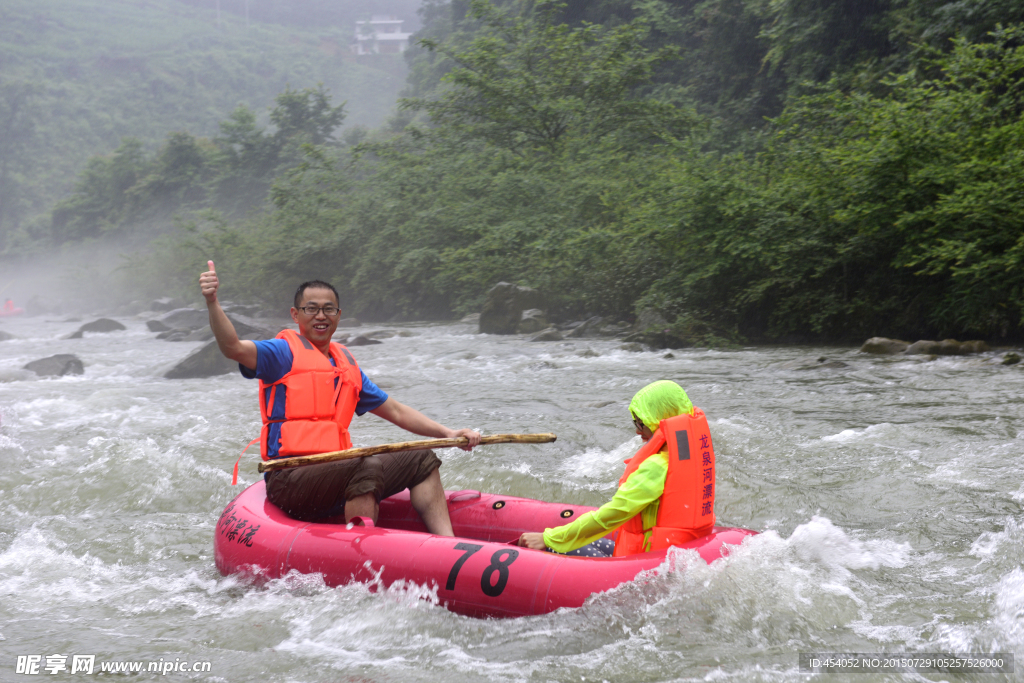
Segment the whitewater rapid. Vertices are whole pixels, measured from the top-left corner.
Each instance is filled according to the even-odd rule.
[[[156,340],[139,318],[123,318],[128,330],[65,340],[82,322],[20,317],[0,322],[15,337],[0,346],[0,680],[34,680],[16,672],[17,656],[42,655],[95,655],[95,661],[209,661],[208,672],[140,673],[141,680],[267,681],[544,681],[807,680],[796,659],[799,652],[1024,652],[1024,452],[1021,366],[999,366],[997,354],[945,358],[865,356],[853,348],[790,347],[631,353],[611,339],[529,344],[525,338],[479,335],[466,323],[364,327],[408,331],[374,346],[351,349],[368,375],[388,393],[447,425],[497,432],[555,432],[557,443],[442,451],[442,479],[448,489],[474,489],[576,504],[599,505],[613,493],[625,459],[640,445],[625,407],[635,390],[656,379],[675,379],[708,415],[717,453],[717,523],[762,531],[711,567],[683,552],[655,575],[594,597],[583,608],[516,620],[477,620],[452,614],[431,600],[430,587],[325,586],[318,576],[294,575],[259,585],[216,572],[212,549],[213,528],[223,507],[257,475],[255,455],[243,456],[239,488],[229,485],[235,458],[260,429],[254,383],[236,374],[197,380],[164,380],[162,374],[200,344]],[[43,379],[21,368],[26,362],[57,353],[74,353],[84,361],[85,375]],[[403,440],[408,435],[369,414],[353,421],[356,446]],[[909,674],[869,674],[856,680],[925,680]],[[798,369],[821,356],[846,367]],[[1024,679],[1018,674],[977,675],[983,681]]]

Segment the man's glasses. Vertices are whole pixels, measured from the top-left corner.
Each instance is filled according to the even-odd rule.
[[[321,310],[325,316],[333,318],[340,313],[340,309],[333,305],[318,306],[313,304],[309,304],[299,309],[307,315],[312,317],[317,315]]]

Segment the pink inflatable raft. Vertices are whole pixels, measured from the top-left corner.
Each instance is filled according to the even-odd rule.
[[[668,550],[617,558],[582,558],[516,547],[511,543],[523,533],[561,525],[594,508],[468,491],[446,492],[455,538],[430,535],[410,503],[407,491],[382,501],[377,526],[352,526],[342,523],[309,523],[292,520],[266,499],[263,480],[246,489],[226,507],[217,524],[214,541],[216,565],[222,574],[245,573],[276,579],[292,571],[321,574],[329,586],[378,580],[385,586],[404,580],[435,589],[439,602],[454,612],[473,616],[510,617],[547,613],[562,607],[579,607],[592,594],[608,590],[664,563]],[[726,555],[729,547],[756,533],[745,529],[714,527],[710,534],[679,547],[693,549],[708,563]]]

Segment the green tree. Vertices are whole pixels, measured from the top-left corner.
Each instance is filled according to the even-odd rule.
[[[666,255],[663,260],[686,265],[663,275],[645,295],[645,300],[684,320],[696,320],[755,339],[862,339],[866,336],[1020,336],[1022,329],[1024,199],[1019,191],[1024,175],[1019,149],[1024,135],[1024,51],[1020,27],[995,32],[981,44],[958,40],[951,55],[933,54],[934,63],[890,81],[883,96],[869,90],[849,92],[835,80],[817,93],[797,99],[773,124],[774,132],[757,159],[702,152],[678,159],[659,180],[622,199],[624,221]]]
[[[95,157],[91,159],[77,181],[74,193],[68,198],[58,203],[52,212],[53,240],[58,243],[96,237],[116,229],[137,209],[132,200],[131,188],[147,173],[150,163],[139,140],[130,138],[123,141],[116,151],[107,157]]]
[[[28,173],[34,161],[33,149],[36,132],[36,122],[40,113],[36,100],[41,88],[30,83],[9,81],[0,81],[0,252],[6,247],[7,241],[6,237],[13,227],[19,223],[28,207],[24,196],[29,190],[27,181]]]
[[[289,87],[275,98],[275,106],[270,110],[269,117],[274,129],[271,133],[257,126],[255,113],[241,105],[220,126],[222,135],[214,140],[221,151],[216,163],[219,168],[219,175],[216,181],[216,203],[222,208],[238,211],[264,200],[275,177],[301,161],[303,145],[332,146],[337,144],[332,136],[344,119],[344,105],[331,106],[329,93],[321,86],[294,91]]]
[[[419,98],[403,100],[404,107],[427,112],[434,124],[459,135],[482,139],[500,147],[516,151],[537,147],[554,153],[568,136],[600,138],[611,133],[631,133],[641,136],[682,134],[692,119],[670,104],[642,96],[638,87],[649,82],[655,65],[674,56],[669,47],[651,53],[642,45],[646,29],[642,23],[631,23],[610,30],[595,24],[575,28],[556,22],[559,3],[523,3],[518,16],[502,10],[486,0],[472,0],[469,13],[484,26],[466,49],[426,39],[422,45],[445,55],[457,65],[442,78],[444,86],[435,99]]]

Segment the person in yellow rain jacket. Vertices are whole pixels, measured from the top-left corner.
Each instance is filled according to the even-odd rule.
[[[705,416],[699,408],[695,408],[683,389],[675,382],[662,380],[644,387],[632,399],[629,408],[637,433],[645,444],[628,462],[618,489],[610,502],[566,525],[547,529],[542,533],[526,532],[520,537],[518,545],[535,549],[548,549],[559,553],[592,557],[623,556],[681,544],[709,533],[714,524],[714,454]],[[614,542],[605,536],[617,530]]]

